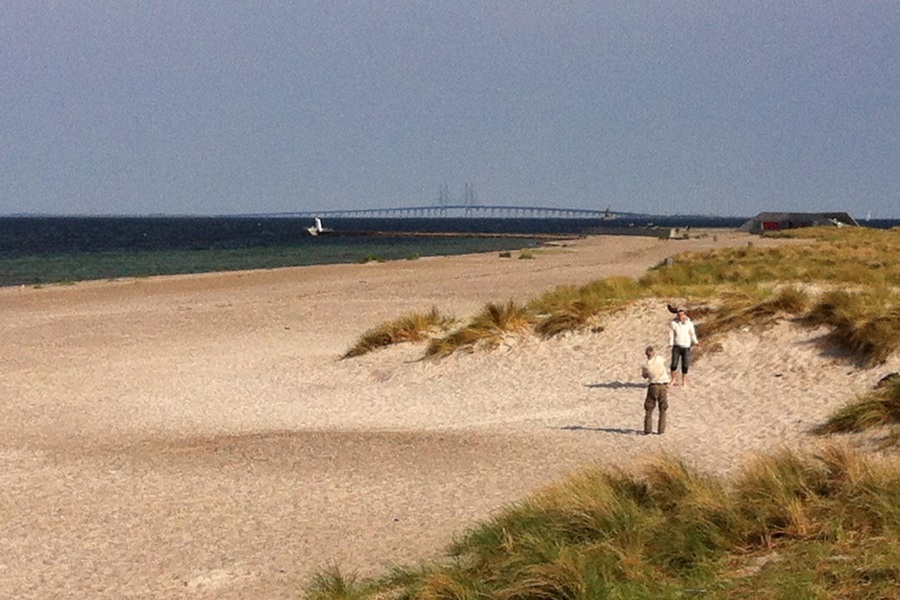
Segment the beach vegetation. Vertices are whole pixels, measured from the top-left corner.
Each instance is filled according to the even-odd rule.
[[[586,311],[600,312],[614,306],[618,306],[643,296],[641,285],[632,278],[621,276],[613,276],[578,286],[560,286],[532,300],[528,304],[529,308],[537,313],[550,313],[558,311],[567,311],[581,305]]]
[[[598,315],[620,309],[643,294],[637,282],[633,278],[615,276],[595,281],[579,286],[560,286],[528,302],[528,309],[535,314],[534,333],[543,338],[550,338],[566,332],[580,330],[589,326]]]
[[[512,257],[512,253],[509,251],[503,251],[499,253],[499,257],[502,258],[510,258]]]
[[[534,326],[535,333],[540,337],[546,339],[584,328],[590,318],[594,313],[586,309],[586,305],[582,304],[574,304],[570,309],[564,310],[556,311],[551,314],[538,318]]]
[[[445,357],[459,350],[470,351],[479,345],[490,348],[496,348],[506,336],[522,332],[533,325],[533,317],[526,307],[511,300],[506,303],[487,303],[481,311],[461,327],[444,336],[435,338],[430,341],[425,352],[426,357],[433,358]]]
[[[798,317],[804,314],[810,300],[809,294],[801,288],[793,286],[785,286],[778,290],[755,288],[748,290],[736,290],[722,293],[716,300],[715,308],[708,305],[700,305],[691,311],[692,319],[702,319],[696,326],[699,335],[707,340],[714,339],[730,332],[751,327],[759,329],[769,327],[786,317]],[[698,352],[698,358],[705,350],[707,345],[703,345]]]
[[[437,333],[450,329],[457,320],[453,317],[443,313],[433,306],[430,311],[405,315],[391,321],[383,323],[363,333],[358,340],[342,357],[343,359],[359,356],[377,349],[400,343],[422,341]]]
[[[856,433],[877,428],[887,427],[892,430],[885,439],[885,445],[897,445],[900,440],[900,379],[896,378],[846,404],[813,430],[815,434],[823,435],[845,433]]]
[[[369,597],[369,591],[358,579],[355,575],[344,574],[337,566],[332,566],[315,574],[305,586],[304,591],[304,597],[310,600],[361,600]]]
[[[527,249],[519,252],[518,259],[523,260],[527,260],[534,259],[536,254],[532,251]]]
[[[900,263],[883,257],[900,255],[900,230],[859,230],[855,228],[811,228],[784,233],[796,242],[774,248],[754,245],[684,253],[663,261],[637,279],[617,275],[576,286],[562,285],[525,303],[520,324],[529,325],[535,335],[545,339],[573,331],[602,329],[602,318],[640,299],[679,298],[682,305],[688,304],[700,334],[711,342],[698,352],[698,359],[707,349],[716,347],[715,338],[739,329],[767,327],[787,318],[812,327],[828,327],[827,344],[863,366],[882,363],[900,348]],[[460,349],[472,350],[480,339],[497,340],[497,326],[477,326],[473,324],[440,339],[433,340],[425,355],[435,357],[446,356]],[[482,317],[498,307],[494,304],[482,310]]]
[[[724,479],[701,472],[679,458],[656,456],[641,469],[587,469],[538,491],[469,530],[451,544],[443,558],[361,583],[351,580],[340,584],[350,588],[345,598],[386,598],[497,598],[506,599],[680,598],[698,594],[713,599],[814,597],[891,598],[900,582],[900,472],[893,463],[862,455],[840,446],[827,446],[812,455],[786,450],[756,457],[732,478]]]
[[[881,289],[850,292],[840,289],[823,294],[805,317],[805,321],[812,326],[827,326],[830,330],[826,342],[830,346],[849,352],[860,365],[882,364],[900,347],[900,296],[895,292]]]
[[[880,364],[900,349],[900,262],[884,258],[900,254],[900,231],[873,230],[862,228],[810,228],[781,233],[797,242],[769,249],[753,245],[680,255],[655,267],[638,280],[653,294],[661,296],[669,290],[678,289],[681,297],[694,304],[712,308],[698,328],[706,338],[750,326],[767,326],[785,317],[813,327],[826,327],[830,331],[824,343],[864,366]]]

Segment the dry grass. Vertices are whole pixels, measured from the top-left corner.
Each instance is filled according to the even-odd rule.
[[[900,296],[893,291],[880,289],[850,292],[843,290],[837,290],[825,293],[814,305],[805,318],[805,322],[812,326],[827,326],[832,330],[827,339],[829,344],[850,352],[861,365],[881,364],[900,347]]]
[[[698,472],[680,460],[659,456],[638,472],[594,469],[575,474],[532,495],[454,542],[446,559],[414,571],[408,570],[362,586],[351,581],[345,598],[387,598],[498,598],[507,599],[682,598],[687,590],[703,590],[706,599],[814,597],[889,598],[900,583],[900,568],[890,560],[872,560],[873,547],[884,557],[900,558],[900,474],[894,464],[878,462],[835,445],[811,456],[786,451],[757,458],[733,480],[723,480]],[[829,557],[837,557],[854,568],[822,568]],[[343,587],[327,579],[326,593]],[[310,595],[315,600],[333,595]]]
[[[481,312],[471,319],[467,324],[445,336],[431,340],[425,352],[426,357],[438,358],[447,356],[459,350],[470,351],[478,345],[489,348],[495,348],[506,335],[518,333],[532,326],[533,318],[526,308],[510,300],[506,304],[488,303]]]
[[[861,432],[870,429],[885,426],[900,426],[900,380],[895,380],[881,388],[873,390],[867,394],[855,400],[839,410],[824,423],[816,428],[813,432],[822,435],[828,434]]]
[[[460,350],[469,351],[477,346],[496,347],[504,335],[531,329],[543,339],[591,327],[604,315],[624,307],[638,298],[679,297],[693,306],[692,313],[700,334],[709,341],[740,328],[768,326],[783,318],[800,318],[810,326],[828,326],[832,332],[827,342],[849,353],[861,366],[882,363],[900,347],[900,262],[885,257],[900,256],[900,230],[883,231],[848,228],[812,228],[785,234],[810,240],[772,249],[750,246],[679,255],[654,267],[638,280],[616,276],[578,286],[561,286],[528,302],[525,306],[489,304],[470,323],[448,335],[432,340],[425,353],[429,357],[443,357]],[[402,339],[403,323],[389,323],[367,332],[347,357]],[[837,290],[817,296],[810,289]]]
[[[436,333],[449,329],[456,320],[452,317],[442,313],[434,306],[429,312],[407,315],[392,321],[384,323],[365,332],[356,343],[343,355],[343,359],[359,356],[377,349],[398,343],[422,341]]]

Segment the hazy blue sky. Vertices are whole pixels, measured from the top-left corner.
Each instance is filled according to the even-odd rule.
[[[226,214],[434,204],[444,182],[460,202],[465,183],[473,183],[481,204],[559,206],[645,212],[748,216],[763,210],[848,210],[857,216],[900,218],[900,1],[768,1],[428,0],[264,0],[1,0],[0,15],[0,214],[39,212],[70,214]]]

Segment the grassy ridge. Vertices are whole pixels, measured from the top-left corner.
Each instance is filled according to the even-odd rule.
[[[451,327],[455,320],[452,316],[442,314],[435,306],[427,313],[415,313],[384,323],[369,330],[362,335],[355,345],[344,354],[342,358],[350,358],[362,355],[378,348],[405,342],[414,342],[428,339],[429,335],[436,331],[445,331]]]
[[[308,586],[306,597],[312,600],[380,598],[414,599],[497,599],[501,600],[683,598],[701,594],[705,598],[894,598],[900,581],[900,470],[834,446],[812,456],[786,452],[759,457],[730,482],[708,476],[674,459],[659,457],[640,471],[590,470],[574,475],[531,496],[473,530],[452,545],[444,560],[410,569],[400,569],[375,580],[359,581],[336,570],[319,574]]]
[[[481,343],[493,347],[503,335],[526,331],[545,338],[591,327],[602,327],[603,316],[641,298],[679,298],[697,308],[691,314],[703,317],[700,329],[705,338],[721,335],[751,323],[770,322],[786,316],[798,318],[811,327],[825,326],[831,330],[829,343],[851,354],[861,365],[879,364],[900,348],[900,262],[891,257],[900,256],[900,230],[837,229],[802,229],[791,233],[792,237],[806,236],[808,241],[775,248],[743,247],[682,254],[655,267],[639,279],[612,277],[579,286],[562,286],[524,304],[488,305],[482,312],[453,330],[430,341],[425,354],[430,357],[443,357],[460,350],[470,351]]]
[[[454,542],[443,560],[408,568],[399,568],[381,578],[362,581],[334,569],[315,575],[305,592],[308,599],[498,599],[505,600],[707,598],[717,599],[798,598],[900,599],[900,470],[897,465],[831,445],[813,456],[784,451],[758,457],[733,479],[722,480],[697,471],[677,460],[660,456],[641,471],[588,470],[530,496]],[[900,350],[900,230],[826,229],[791,232],[790,237],[806,237],[809,241],[772,249],[749,246],[679,256],[636,280],[613,278],[576,287],[562,287],[525,304],[491,305],[465,325],[428,343],[437,357],[479,345],[482,333],[488,347],[504,335],[530,330],[544,336],[598,325],[604,315],[640,298],[678,298],[690,303],[707,341],[749,324],[760,326],[788,317],[808,326],[827,328],[826,343],[847,353],[847,358],[865,365],[879,364]],[[893,381],[853,401],[816,430],[823,435],[890,426],[885,445],[900,443],[900,382]]]

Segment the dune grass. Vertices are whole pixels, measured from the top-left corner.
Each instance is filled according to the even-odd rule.
[[[749,246],[678,255],[671,260],[662,262],[640,278],[612,277],[577,286],[561,286],[525,303],[534,334],[546,338],[595,326],[602,317],[642,298],[679,298],[693,307],[691,313],[705,339],[748,326],[767,326],[784,317],[802,319],[807,325],[830,327],[829,343],[853,357],[861,365],[881,364],[900,347],[900,263],[883,257],[900,255],[900,230],[885,231],[845,229],[838,232],[825,228],[793,232],[792,237],[808,236],[809,240],[798,239],[794,244],[772,248]],[[461,341],[461,348],[471,349],[474,345],[469,335],[443,339],[440,353],[428,352],[432,357],[452,354],[454,341]]]
[[[812,456],[785,451],[758,457],[731,481],[713,477],[671,458],[659,457],[637,472],[591,469],[571,476],[532,495],[470,531],[453,543],[443,559],[361,583],[351,577],[338,584],[333,573],[314,579],[306,591],[308,600],[377,598],[432,599],[496,598],[505,600],[682,598],[700,594],[705,598],[892,598],[900,581],[900,470],[893,466],[833,445]]]
[[[805,317],[807,323],[814,326],[823,325],[831,328],[828,341],[830,345],[847,350],[862,365],[881,364],[900,347],[900,297],[895,290],[876,288],[852,292],[840,289],[825,293]]]
[[[436,331],[444,331],[450,328],[455,321],[454,317],[441,313],[435,306],[429,312],[412,314],[400,317],[390,322],[386,322],[371,329],[362,334],[357,342],[344,354],[342,358],[349,358],[359,356],[377,349],[398,343],[419,341],[427,339]]]
[[[897,445],[900,441],[900,380],[895,380],[888,383],[883,387],[873,390],[859,398],[852,401],[837,411],[824,423],[814,429],[814,433],[821,435],[841,433],[856,433],[879,427],[887,427],[892,430],[885,439],[885,445]]]
[[[783,318],[793,318],[813,327],[823,326],[831,330],[827,342],[863,366],[881,363],[900,349],[900,262],[890,258],[900,255],[900,229],[884,231],[859,228],[812,228],[787,232],[780,236],[797,238],[795,243],[768,249],[754,245],[680,254],[657,265],[640,278],[611,277],[578,286],[561,286],[521,305],[489,303],[463,327],[429,341],[425,357],[441,358],[460,350],[469,351],[480,344],[494,348],[505,335],[527,332],[545,338],[590,328],[599,330],[603,317],[642,298],[676,298],[689,305],[700,334],[708,340],[737,329],[770,325]],[[517,316],[503,316],[503,311],[513,311]],[[716,345],[709,344],[697,356]],[[390,324],[376,327],[374,333]]]
[[[638,282],[651,291],[681,289],[681,295],[696,303],[714,307],[699,328],[706,338],[751,325],[767,325],[782,317],[795,317],[811,327],[823,326],[831,330],[826,343],[845,352],[861,366],[881,364],[900,347],[900,262],[890,257],[900,256],[900,229],[886,231],[861,228],[811,228],[786,232],[781,236],[795,238],[798,243],[772,248],[749,246],[678,255],[670,265],[660,265],[645,274]]]
[[[488,303],[479,313],[463,326],[442,337],[433,339],[429,343],[425,352],[426,357],[444,357],[460,350],[466,350],[470,351],[478,345],[489,348],[493,348],[500,344],[504,336],[524,330],[532,325],[532,316],[525,307],[511,300],[504,304]]]

